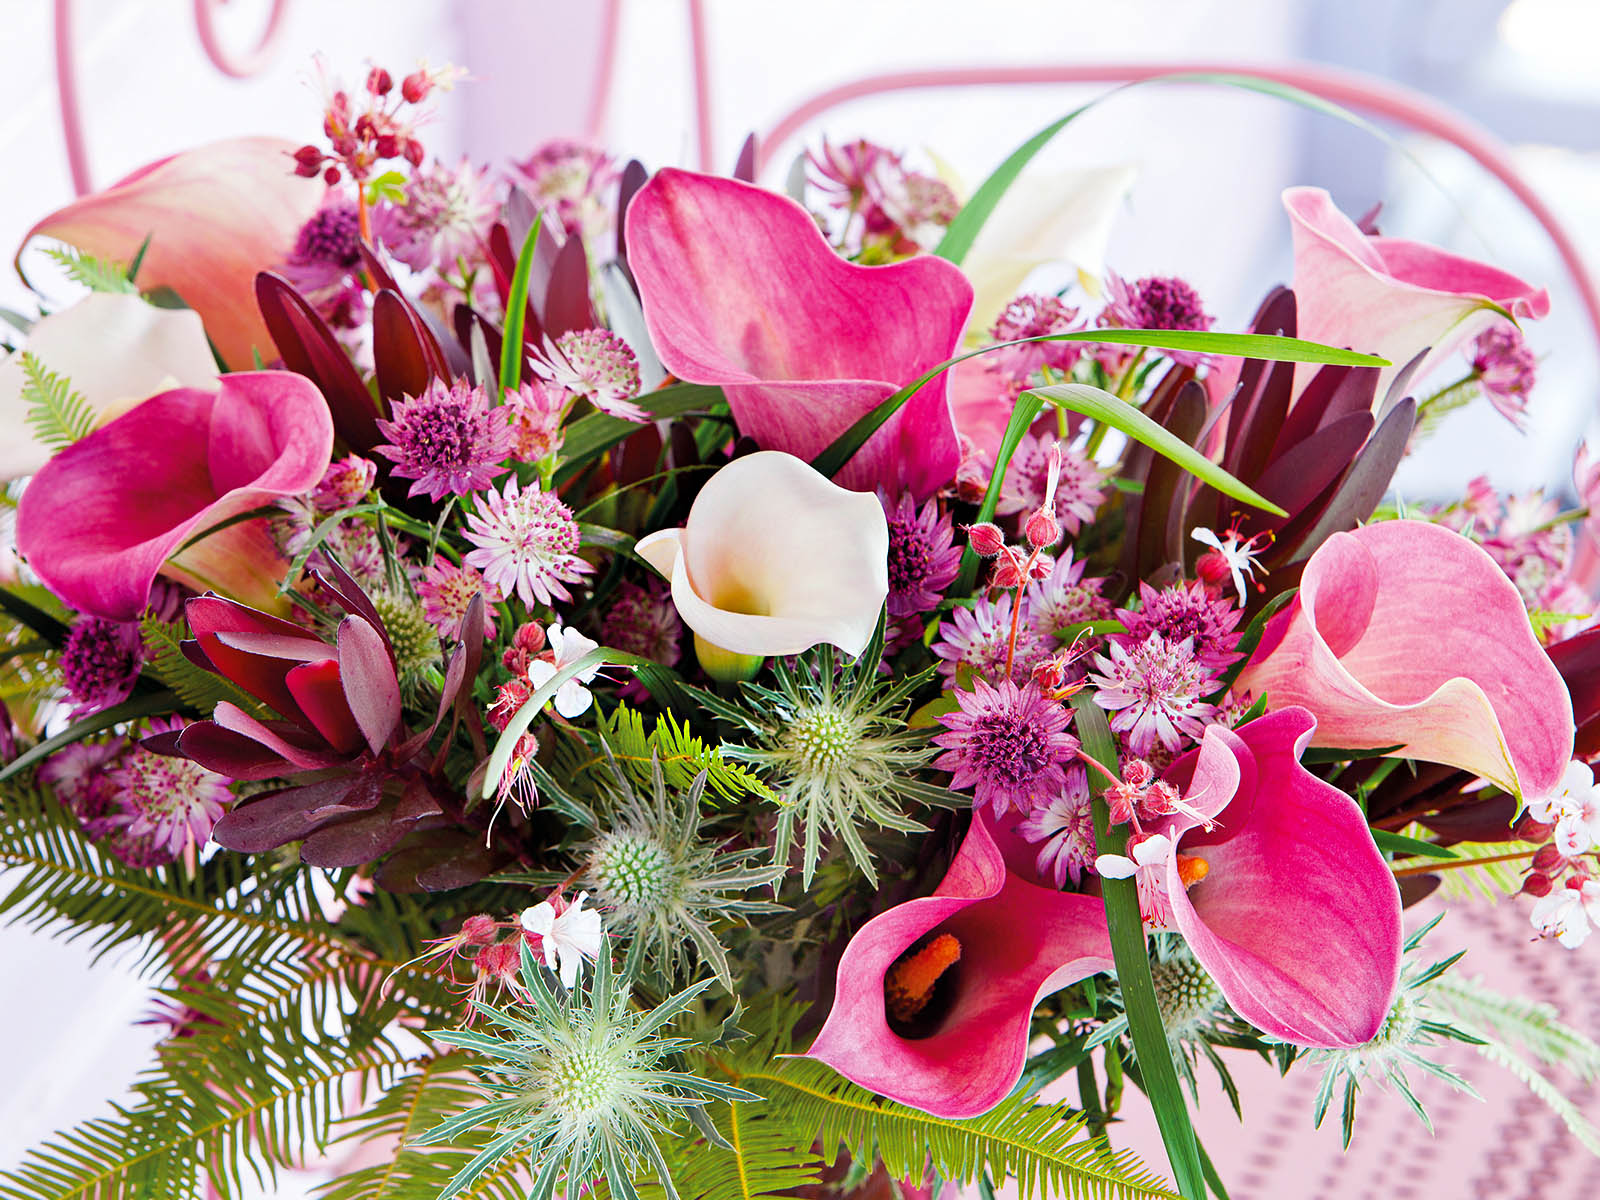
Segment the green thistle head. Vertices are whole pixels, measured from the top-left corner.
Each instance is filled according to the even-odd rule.
[[[387,632],[395,654],[397,671],[403,683],[415,682],[424,672],[441,664],[439,634],[427,619],[424,607],[406,591],[373,591],[371,598]]]
[[[474,1001],[495,1031],[443,1031],[430,1036],[482,1056],[474,1068],[488,1097],[483,1104],[455,1115],[416,1139],[422,1145],[447,1142],[469,1129],[492,1122],[495,1134],[489,1145],[453,1178],[439,1198],[446,1200],[467,1190],[486,1169],[510,1154],[529,1160],[537,1169],[530,1200],[550,1200],[563,1177],[569,1192],[603,1174],[614,1197],[638,1200],[634,1177],[647,1165],[672,1200],[677,1196],[654,1135],[677,1113],[715,1099],[754,1100],[753,1094],[673,1069],[673,1058],[694,1042],[658,1034],[712,984],[708,979],[666,999],[646,1014],[633,1009],[627,988],[617,986],[607,952],[600,953],[591,984],[565,994],[522,945],[520,978],[529,1004],[514,1014]]]
[[[1205,969],[1186,948],[1166,959],[1152,963],[1152,976],[1160,1012],[1170,1040],[1182,1042],[1198,1036],[1211,1024],[1224,1004],[1220,988]]]

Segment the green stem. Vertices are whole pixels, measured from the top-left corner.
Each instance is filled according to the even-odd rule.
[[[1180,1192],[1188,1200],[1205,1200],[1205,1184],[1197,1145],[1155,993],[1135,880],[1102,878],[1102,889],[1113,956],[1143,1086],[1150,1099]],[[1078,735],[1085,750],[1110,771],[1117,767],[1117,750],[1103,711],[1094,702],[1093,696],[1087,689],[1073,697]],[[1126,827],[1110,825],[1108,808],[1100,796],[1104,782],[1092,772],[1088,777],[1092,795],[1097,851],[1101,854],[1126,854],[1128,835]]]
[[[1138,367],[1146,352],[1141,349],[1135,356],[1123,374],[1113,392],[1118,398],[1131,403],[1130,397],[1132,393]],[[1096,422],[1085,447],[1085,456],[1092,461],[1095,457],[1105,437],[1109,427],[1105,422]]]

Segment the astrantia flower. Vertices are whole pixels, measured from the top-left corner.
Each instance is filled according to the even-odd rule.
[[[85,740],[69,744],[50,756],[38,769],[38,779],[52,789],[57,799],[74,815],[88,838],[97,842],[121,826],[117,818],[121,810],[117,789],[109,777],[111,767],[126,748],[126,742],[120,737],[101,742]]]
[[[1096,686],[1095,703],[1112,713],[1110,728],[1126,736],[1127,744],[1134,754],[1147,757],[1158,744],[1170,752],[1181,750],[1184,736],[1198,740],[1214,707],[1200,698],[1214,689],[1214,678],[1197,659],[1190,639],[1174,641],[1153,632],[1138,644],[1128,648],[1114,642],[1109,645],[1109,657],[1096,654],[1091,682]]]
[[[1537,360],[1526,344],[1520,329],[1513,324],[1502,322],[1479,334],[1472,347],[1470,356],[1474,372],[1483,391],[1497,410],[1518,429],[1523,428],[1529,394],[1535,383]]]
[[[545,143],[528,158],[515,164],[522,177],[518,182],[539,207],[554,210],[567,235],[594,238],[611,229],[615,209],[612,194],[618,179],[618,173],[612,159],[602,151],[575,141],[562,139]]]
[[[459,1046],[482,1059],[473,1066],[491,1100],[460,1113],[415,1139],[421,1145],[450,1141],[474,1125],[492,1124],[495,1136],[487,1150],[462,1169],[440,1193],[440,1200],[457,1196],[488,1166],[510,1155],[537,1166],[530,1196],[549,1200],[562,1178],[568,1196],[604,1175],[614,1195],[634,1195],[633,1177],[646,1164],[658,1172],[663,1159],[654,1134],[674,1121],[685,1108],[716,1100],[755,1100],[759,1097],[730,1085],[700,1079],[681,1070],[677,1055],[691,1043],[659,1034],[713,982],[707,979],[648,1008],[634,1008],[626,988],[616,986],[608,952],[599,953],[592,983],[562,995],[553,990],[526,945],[520,955],[520,988],[530,1001],[509,1015],[477,1002],[474,1007],[506,1032],[503,1041],[475,1032],[432,1032],[435,1041]]]
[[[1100,324],[1123,328],[1152,329],[1180,331],[1203,331],[1211,328],[1214,318],[1205,312],[1198,294],[1188,283],[1176,277],[1144,277],[1131,284],[1114,272],[1109,272],[1106,283],[1107,305],[1100,315]],[[1196,365],[1204,359],[1204,354],[1163,349],[1159,352],[1177,363]]]
[[[868,186],[880,163],[886,160],[898,161],[898,156],[887,148],[863,139],[837,144],[831,143],[824,137],[820,151],[807,150],[807,182],[825,194],[827,205],[834,208],[852,210],[858,208],[865,197]]]
[[[1047,646],[1058,631],[1075,624],[1108,618],[1112,610],[1111,602],[1100,593],[1105,578],[1083,578],[1087,560],[1074,560],[1070,547],[1056,561],[1048,578],[1028,584],[1025,594],[1027,611],[1025,615],[1038,639]]]
[[[505,406],[513,437],[513,457],[519,462],[534,463],[553,455],[562,443],[560,428],[562,420],[576,397],[568,390],[554,383],[542,380],[528,380],[521,383],[517,391],[507,395]]]
[[[565,584],[580,582],[594,567],[576,556],[581,536],[570,509],[553,494],[541,491],[535,482],[524,488],[512,477],[497,494],[493,489],[478,494],[476,510],[466,514],[465,537],[478,548],[465,555],[464,564],[482,569],[487,584],[507,595],[516,593],[525,607],[572,600]]]
[[[1068,881],[1078,883],[1085,869],[1092,869],[1096,855],[1095,837],[1086,768],[1076,764],[1066,767],[1066,786],[1045,803],[1035,807],[1016,828],[1016,832],[1027,841],[1037,845],[1037,869],[1042,877],[1054,880],[1058,887],[1065,887]]]
[[[360,263],[360,231],[356,200],[340,194],[332,194],[302,227],[296,237],[294,249],[283,267],[283,276],[300,291],[313,299],[320,299],[345,284],[350,274]]]
[[[597,959],[604,946],[603,922],[599,913],[583,907],[589,893],[580,892],[576,900],[570,903],[560,899],[542,901],[524,910],[518,919],[521,927],[539,949],[547,969],[558,973],[563,986],[569,990],[575,987],[583,961]]]
[[[702,771],[681,794],[668,787],[658,761],[651,764],[650,787],[640,788],[608,752],[608,800],[601,810],[584,815],[593,836],[580,850],[582,877],[613,931],[629,939],[626,975],[633,976],[647,961],[670,982],[686,962],[685,943],[693,947],[698,958],[731,990],[734,985],[727,957],[712,928],[727,919],[781,911],[771,902],[746,899],[744,893],[776,883],[783,876],[783,866],[757,866],[751,860],[756,851],[728,848],[724,838],[702,834],[701,800],[707,781]]]
[[[1141,580],[1139,610],[1117,609],[1115,615],[1122,623],[1127,633],[1114,636],[1114,640],[1129,649],[1144,641],[1150,633],[1159,632],[1170,644],[1189,639],[1196,659],[1208,671],[1223,671],[1239,657],[1234,650],[1240,635],[1234,630],[1242,614],[1228,599],[1210,597],[1200,581],[1181,582],[1159,590]]]
[[[1078,318],[1078,310],[1070,307],[1057,297],[1045,294],[1024,294],[1018,296],[1007,305],[990,331],[992,341],[1001,342],[1068,332]],[[1059,372],[1069,372],[1082,352],[1082,343],[1056,341],[1028,343],[998,350],[987,356],[989,368],[1027,379],[1046,367]]]
[[[233,798],[227,779],[186,758],[157,753],[136,744],[109,775],[125,811],[120,822],[129,838],[146,840],[169,861],[178,856],[187,844],[202,847]],[[150,722],[150,734],[181,731],[187,723],[177,718],[158,718]]]
[[[889,585],[887,606],[890,617],[899,618],[930,611],[938,606],[943,591],[955,578],[959,571],[962,552],[954,545],[952,522],[948,514],[940,515],[936,501],[930,500],[919,509],[910,493],[902,493],[898,502],[893,504],[881,490],[878,495],[888,519],[889,541],[888,567]]]
[[[321,480],[313,491],[311,499],[318,512],[327,513],[358,504],[372,488],[376,480],[377,466],[372,460],[351,454],[330,464]]]
[[[427,567],[416,584],[417,595],[422,602],[427,619],[440,636],[452,640],[458,637],[462,620],[473,597],[481,594],[485,596],[484,619],[485,640],[493,641],[496,631],[493,605],[504,598],[498,588],[486,585],[481,573],[467,565],[457,566],[442,555],[436,555],[431,565]]]
[[[110,621],[97,617],[85,617],[74,625],[62,645],[60,665],[62,679],[75,702],[73,715],[82,717],[113,707],[129,697],[143,665],[145,656],[138,623]]]
[[[1067,536],[1075,535],[1084,523],[1091,522],[1105,496],[1104,485],[1108,474],[1076,447],[1063,444],[1054,515]],[[1046,493],[1050,462],[1050,450],[1058,441],[1052,434],[1027,434],[1020,442],[1008,468],[996,512],[1002,515],[1033,511],[1043,503]]]
[[[660,580],[652,580],[645,586],[626,581],[619,585],[602,623],[602,636],[606,645],[672,667],[680,661],[684,626],[673,604],[668,586]]]
[[[462,495],[487,487],[508,468],[502,465],[511,452],[512,435],[504,413],[490,409],[486,390],[459,379],[449,384],[435,378],[420,397],[407,398],[394,405],[391,419],[375,422],[388,443],[374,448],[395,463],[392,474],[414,480],[408,494],[412,496],[424,494],[437,502],[447,495]]]
[[[1077,740],[1066,731],[1070,717],[1063,706],[1045,698],[1031,681],[1021,689],[1007,679],[994,688],[977,678],[972,692],[958,690],[953,693],[960,709],[939,718],[948,730],[931,740],[946,751],[933,764],[952,773],[951,789],[974,789],[974,806],[989,806],[997,819],[1013,808],[1026,815],[1066,790],[1067,781],[1064,766],[1079,746]]]
[[[475,167],[465,158],[453,169],[436,161],[427,168],[413,172],[406,186],[406,204],[396,211],[397,238],[391,248],[399,259],[418,271],[432,267],[447,272],[457,268],[458,261],[479,257],[479,249],[499,211],[487,172]]]
[[[609,330],[596,328],[567,331],[553,342],[546,341],[542,354],[534,358],[533,369],[549,381],[573,394],[587,398],[600,411],[618,418],[642,423],[650,418],[646,411],[630,401],[640,393],[641,379],[637,357],[625,341]]]
[[[1015,596],[1007,591],[997,602],[982,596],[973,607],[957,607],[939,626],[939,639],[931,647],[932,653],[941,660],[937,670],[947,679],[953,679],[961,667],[968,667],[976,675],[995,682],[1003,678]],[[1039,638],[1029,619],[1028,602],[1024,600],[1015,648],[1013,674],[1030,671],[1035,664],[1048,656],[1050,647]]]

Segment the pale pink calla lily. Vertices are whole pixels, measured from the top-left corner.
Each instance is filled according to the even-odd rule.
[[[1361,811],[1347,795],[1304,769],[1299,760],[1318,723],[1306,709],[1286,707],[1233,730],[1209,726],[1200,747],[1175,763],[1167,778],[1185,788],[1184,802],[1194,812],[1177,814],[1151,831],[1169,840],[1163,882],[1173,924],[1239,1015],[1273,1037],[1308,1046],[1356,1046],[1371,1040],[1380,1030],[1397,990],[1402,938],[1400,898],[1392,873],[1374,843]],[[1203,858],[1208,871],[1186,890],[1180,874],[1180,858]]]
[[[1392,363],[1380,374],[1376,394],[1381,400],[1394,376],[1421,351],[1429,350],[1413,377],[1418,380],[1465,341],[1504,315],[1515,319],[1542,318],[1550,310],[1548,292],[1496,268],[1421,243],[1383,236],[1368,237],[1336,207],[1326,190],[1298,186],[1284,191],[1283,201],[1291,219],[1295,254],[1294,284],[1300,338],[1382,356]],[[1296,387],[1303,388],[1317,368],[1304,364],[1297,369]]]
[[[685,527],[653,533],[637,542],[636,552],[671,582],[674,605],[699,642],[736,654],[762,656],[794,654],[825,642],[858,656],[872,637],[887,595],[888,524],[877,497],[837,486],[800,459],[779,451],[763,451],[734,460],[715,474],[696,496]]]
[[[1333,535],[1308,560],[1296,600],[1271,620],[1235,688],[1267,697],[1269,708],[1302,705],[1317,717],[1314,745],[1356,748],[1396,747],[1398,756],[1448,764],[1471,772],[1518,796],[1535,797],[1555,788],[1574,751],[1573,707],[1566,685],[1535,637],[1517,589],[1483,549],[1460,534],[1427,522],[1400,519]]]
[[[67,308],[39,319],[29,331],[26,349],[48,371],[64,379],[92,410],[106,419],[157,392],[175,387],[212,387],[218,372],[200,318],[193,311],[160,309],[131,294],[94,293]],[[20,353],[0,361],[0,427],[8,431],[0,450],[0,479],[11,479],[37,472],[51,456],[26,423],[27,409],[22,394],[26,379]]]
[[[314,214],[326,189],[320,181],[296,176],[292,167],[295,144],[273,138],[249,137],[214,142],[149,164],[101,192],[88,195],[43,218],[24,236],[23,245],[36,236],[63,241],[88,254],[128,264],[150,238],[136,277],[140,289],[169,288],[200,315],[223,360],[236,369],[250,367],[255,349],[268,361],[277,355],[255,303],[255,274],[285,262],[301,226]]]
[[[283,609],[278,587],[288,568],[264,520],[246,520],[206,534],[224,521],[317,485],[329,464],[334,434],[324,398],[306,378],[285,371],[222,375],[218,392],[182,388],[155,396],[58,453],[33,479],[21,500],[17,526],[18,547],[50,590],[73,609],[114,620],[132,620],[142,611],[157,573],[264,608]]]
[[[1031,1014],[1042,997],[1114,965],[1101,901],[1098,897],[1055,891],[1010,870],[984,817],[976,816],[962,846],[934,895],[907,901],[875,917],[854,935],[838,966],[836,996],[827,1020],[808,1053],[863,1087],[941,1117],[962,1119],[988,1111],[1012,1090],[1025,1062]],[[949,934],[959,942],[960,957],[940,981],[915,1037],[891,1029],[885,1001],[885,975],[897,960],[931,936]]]
[[[629,263],[638,281],[648,331],[664,365],[682,380],[723,386],[740,430],[762,446],[811,459],[888,396],[955,354],[972,302],[972,288],[957,267],[930,255],[883,266],[862,267],[838,257],[806,211],[788,198],[737,181],[666,168],[632,199],[625,221]],[[929,495],[952,479],[960,456],[942,375],[920,390],[844,467],[837,480],[854,490]]]

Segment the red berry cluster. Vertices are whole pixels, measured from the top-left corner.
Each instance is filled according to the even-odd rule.
[[[367,179],[379,163],[401,157],[414,167],[424,162],[425,148],[415,133],[423,114],[416,110],[447,77],[423,67],[404,77],[396,91],[391,73],[376,65],[368,71],[363,91],[354,98],[343,86],[330,90],[324,112],[323,129],[331,148],[327,150],[313,144],[304,145],[294,153],[296,174],[310,178],[320,174],[330,186],[338,183],[346,173],[358,183]]]

